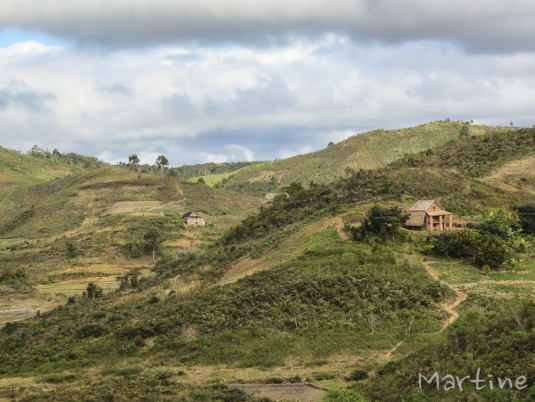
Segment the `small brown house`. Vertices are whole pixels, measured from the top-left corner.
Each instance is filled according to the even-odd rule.
[[[195,226],[205,226],[205,221],[203,217],[194,212],[186,212],[182,217],[183,221],[186,225]]]
[[[409,210],[410,217],[404,225],[409,229],[416,230],[439,231],[452,230],[452,224],[453,218],[452,213],[448,212],[434,200],[418,200]]]

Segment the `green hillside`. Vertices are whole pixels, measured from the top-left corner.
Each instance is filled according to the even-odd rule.
[[[535,371],[533,364],[535,337],[533,326],[535,319],[535,301],[518,302],[509,300],[497,302],[496,298],[478,298],[471,299],[463,308],[463,316],[448,331],[434,343],[423,349],[381,369],[378,376],[366,387],[374,400],[388,401],[411,400],[444,400],[444,385],[451,386],[441,380],[448,374],[461,377],[468,376],[473,380],[477,378],[478,368],[485,387],[478,391],[473,383],[465,381],[462,392],[457,385],[448,392],[449,400],[505,400],[532,401],[535,397],[535,390],[532,386],[535,380]],[[419,372],[429,380],[435,372],[439,373],[439,391],[434,380],[431,384],[422,379],[422,390],[419,385]],[[506,385],[499,393],[490,391],[489,378],[493,383],[493,387],[499,388],[498,378],[502,379]],[[514,387],[519,376],[525,376],[524,390],[518,390]],[[513,387],[506,381],[507,377],[512,381]]]
[[[12,185],[36,183],[52,179],[65,176],[72,172],[75,168],[47,160],[40,159],[25,155],[0,147],[0,188]]]
[[[140,175],[117,167],[102,168],[78,172],[67,177],[32,185],[10,187],[0,191],[0,237],[9,238],[24,238],[29,239],[57,235],[79,227],[86,219],[99,218],[116,206],[119,212],[123,209],[125,213],[145,211],[156,213],[174,210],[185,212],[191,209],[210,215],[219,216],[224,214],[242,216],[252,209],[251,197],[240,196],[240,201],[234,200],[232,193],[224,193],[200,184],[181,183],[170,178],[161,183],[158,176],[147,174]],[[143,202],[154,202],[148,207],[144,207]],[[235,205],[243,203],[241,210]],[[257,205],[257,201],[252,204]]]
[[[409,154],[413,154],[443,145],[451,140],[458,139],[464,127],[468,127],[468,136],[478,136],[489,133],[508,132],[515,129],[508,127],[494,127],[471,125],[466,123],[446,121],[439,121],[399,130],[376,130],[360,134],[316,152],[250,166],[228,175],[218,177],[219,180],[210,180],[210,184],[245,191],[269,192],[295,181],[325,183],[331,182],[344,175],[347,168],[358,169],[376,169],[389,164]]]
[[[460,123],[440,122],[405,130],[361,135],[315,154],[270,163],[284,168],[285,174],[273,180],[260,171],[270,164],[247,166],[227,177],[226,185],[209,186],[107,167],[78,173],[45,183],[3,189],[0,250],[0,318],[6,323],[0,334],[0,392],[21,400],[117,400],[252,401],[257,399],[233,388],[237,384],[261,384],[269,395],[271,384],[301,383],[303,379],[331,389],[327,400],[452,400],[453,393],[416,386],[415,377],[419,371],[471,375],[479,367],[497,376],[525,376],[531,388],[535,379],[533,368],[533,298],[535,287],[535,238],[519,231],[514,216],[517,206],[533,205],[531,160],[535,155],[535,129],[469,127],[469,135],[460,135]],[[473,258],[441,255],[436,242],[450,239],[439,234],[402,230],[400,218],[416,199],[432,198],[471,223],[471,229],[449,233],[471,235],[480,254],[500,254],[500,262],[482,269]],[[269,204],[248,192],[279,187],[313,161],[324,160],[329,152],[341,175],[328,181],[329,169],[316,184],[293,183]],[[455,394],[455,400],[533,400],[533,388],[527,391],[473,390]],[[380,158],[380,148],[396,138],[404,144],[416,144],[411,156],[400,155],[388,165],[388,152]],[[377,170],[356,170],[365,159],[353,159],[356,141],[381,161]],[[185,227],[180,216],[187,210],[198,211],[207,219],[207,227]],[[16,202],[22,202],[24,215],[15,219]],[[264,182],[246,179],[254,171]],[[424,132],[437,143],[422,143]],[[10,307],[16,305],[28,312],[18,314]],[[341,159],[344,145],[349,152]]]

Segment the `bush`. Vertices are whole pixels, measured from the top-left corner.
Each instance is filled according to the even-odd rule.
[[[480,234],[484,234],[497,236],[506,241],[514,240],[518,235],[521,228],[518,217],[510,213],[508,213],[502,210],[488,212],[482,223],[476,225],[476,229]]]
[[[494,268],[498,268],[505,260],[508,249],[504,241],[497,236],[491,235],[481,235],[476,248],[475,257],[475,263],[480,267],[487,265]]]
[[[480,267],[487,265],[493,268],[498,268],[505,260],[508,248],[504,240],[496,235],[484,234],[479,234],[478,232],[468,229],[457,232],[445,232],[433,238],[431,242],[433,251],[437,254],[458,258],[471,258],[474,263]]]
[[[529,234],[535,234],[535,205],[524,205],[517,208],[518,217],[519,217],[520,224],[524,233]]]
[[[82,295],[88,298],[91,299],[99,298],[103,296],[103,289],[97,285],[91,282],[87,286],[86,291]]]
[[[358,369],[356,370],[352,371],[350,375],[346,377],[346,381],[360,381],[365,380],[368,378],[368,374],[367,371]]]
[[[322,400],[322,402],[365,402],[365,400],[362,396],[357,390],[350,388],[341,388],[343,389],[330,390],[327,394]]]
[[[4,269],[0,271],[0,284],[9,284],[24,283],[27,278],[25,269],[21,267],[16,267],[18,268]]]
[[[76,246],[73,243],[69,242],[66,246],[66,253],[69,259],[70,258],[75,258],[78,254],[78,250]]]
[[[144,255],[145,253],[145,247],[146,249],[144,242],[138,241],[131,241],[119,247],[119,250],[126,256],[132,258],[138,258]]]
[[[401,229],[402,225],[407,221],[409,215],[403,215],[400,208],[395,207],[389,208],[385,208],[378,205],[375,205],[368,211],[366,219],[359,228],[350,229],[353,239],[358,241],[362,241],[370,234],[379,236],[384,242],[390,239],[393,241],[405,239],[405,234]]]

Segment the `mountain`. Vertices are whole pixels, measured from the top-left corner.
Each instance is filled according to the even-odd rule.
[[[418,389],[415,379],[419,369],[429,376],[437,366],[444,373],[472,376],[479,365],[492,375],[524,376],[533,384],[533,292],[535,285],[535,239],[509,227],[507,249],[501,266],[480,269],[471,258],[444,257],[433,248],[439,233],[396,231],[396,220],[383,221],[380,232],[360,232],[373,211],[403,214],[417,198],[434,198],[450,211],[472,223],[481,244],[491,238],[478,234],[478,224],[493,216],[507,217],[521,205],[533,204],[531,160],[535,157],[535,129],[469,127],[467,135],[459,130],[468,126],[444,121],[427,127],[445,127],[447,140],[428,146],[421,143],[422,128],[366,135],[362,148],[399,138],[404,145],[416,141],[421,152],[401,155],[387,165],[388,149],[375,170],[359,170],[345,158],[334,157],[342,176],[314,184],[292,183],[270,203],[264,203],[258,187],[211,186],[110,167],[83,170],[48,182],[2,189],[2,229],[0,243],[0,318],[6,323],[0,334],[0,390],[22,400],[120,400],[251,401],[260,400],[237,389],[234,385],[255,383],[265,395],[275,398],[274,390],[305,379],[332,389],[324,398],[355,400],[451,400],[451,394],[431,388]],[[487,390],[480,394],[472,387],[457,398],[531,401],[533,391]],[[307,158],[295,157],[282,179],[308,183]],[[196,228],[183,226],[181,215],[186,210],[201,212],[209,225]],[[257,166],[246,166],[227,178],[243,185],[239,175]],[[16,202],[22,202],[26,216],[14,220]],[[495,219],[484,228],[499,233]]]

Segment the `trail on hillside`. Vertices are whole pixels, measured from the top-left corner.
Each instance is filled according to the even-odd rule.
[[[436,281],[438,281],[442,283],[454,292],[455,292],[456,296],[454,299],[444,303],[441,303],[441,307],[445,309],[448,312],[449,316],[440,331],[441,332],[445,330],[449,326],[455,322],[459,318],[459,314],[456,310],[459,305],[468,297],[467,293],[461,291],[452,285],[446,282],[440,281],[438,272],[425,261],[421,261],[429,275]],[[385,356],[386,360],[389,361],[397,350],[405,341],[399,341],[393,348],[389,350]]]
[[[393,348],[389,350],[385,357],[388,361],[389,360],[393,357],[392,356],[397,350],[404,342],[405,341],[399,341]]]
[[[452,324],[458,319],[459,315],[456,310],[459,305],[467,298],[467,293],[461,291],[452,285],[444,281],[440,281],[439,276],[436,270],[431,267],[429,263],[425,261],[421,261],[428,273],[433,279],[442,283],[454,292],[456,295],[455,299],[449,301],[440,305],[448,312],[449,316],[441,330],[441,332],[445,330],[448,326]]]

